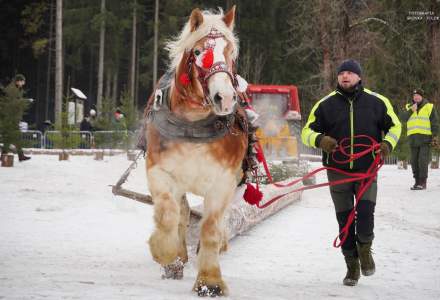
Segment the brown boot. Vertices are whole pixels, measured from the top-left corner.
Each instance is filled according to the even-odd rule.
[[[354,256],[345,256],[345,260],[347,268],[347,272],[345,277],[343,280],[343,284],[347,286],[356,286],[360,277],[360,267],[359,258]]]
[[[374,274],[375,272],[375,263],[372,256],[371,249],[372,242],[364,243],[357,242],[357,248],[361,267],[362,275],[366,276],[370,276]]]
[[[423,190],[427,188],[427,178],[423,178],[421,179],[420,180],[420,186],[421,186]]]

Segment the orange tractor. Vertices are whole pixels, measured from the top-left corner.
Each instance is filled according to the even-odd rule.
[[[301,120],[300,108],[297,87],[293,85],[263,85],[249,84],[247,91],[252,106],[259,115],[258,122],[259,128],[256,132],[266,157],[271,160],[278,160],[287,161],[299,159],[298,140],[300,136]]]

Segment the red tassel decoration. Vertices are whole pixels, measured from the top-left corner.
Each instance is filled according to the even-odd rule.
[[[188,74],[186,73],[182,73],[179,78],[180,83],[185,86],[189,85],[191,81]]]
[[[213,49],[211,48],[209,48],[204,55],[203,59],[202,60],[202,64],[203,68],[207,69],[211,67],[212,66],[214,57],[213,53]]]
[[[264,158],[264,155],[260,147],[256,147],[257,150],[256,157],[259,163],[260,161],[260,163],[263,162]]]
[[[258,205],[262,199],[263,197],[263,193],[258,189],[258,185],[256,189],[251,183],[247,183],[247,187],[244,193],[243,197],[246,202],[252,205]]]

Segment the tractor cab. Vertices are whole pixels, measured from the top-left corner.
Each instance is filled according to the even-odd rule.
[[[293,85],[265,85],[249,84],[247,91],[252,106],[259,115],[257,135],[266,157],[271,160],[291,161],[299,158],[298,141],[300,135],[301,119],[298,91],[297,87]]]

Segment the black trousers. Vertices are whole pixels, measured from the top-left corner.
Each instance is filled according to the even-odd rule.
[[[351,225],[349,229],[349,233],[345,242],[341,247],[344,255],[357,256],[356,246],[356,242],[364,243],[371,242],[374,238],[374,215],[377,193],[377,181],[375,179],[366,191],[359,202],[356,209],[356,216],[355,220]],[[347,224],[348,217],[354,206],[355,195],[359,189],[360,186],[360,182],[352,182],[339,185],[331,186],[330,189],[331,196],[334,204],[337,219],[340,231]],[[327,171],[328,180],[331,181],[340,180],[349,177],[330,170]]]
[[[426,179],[428,176],[428,167],[431,160],[431,149],[429,144],[425,144],[418,146],[410,146],[411,154],[411,165],[414,179]]]

